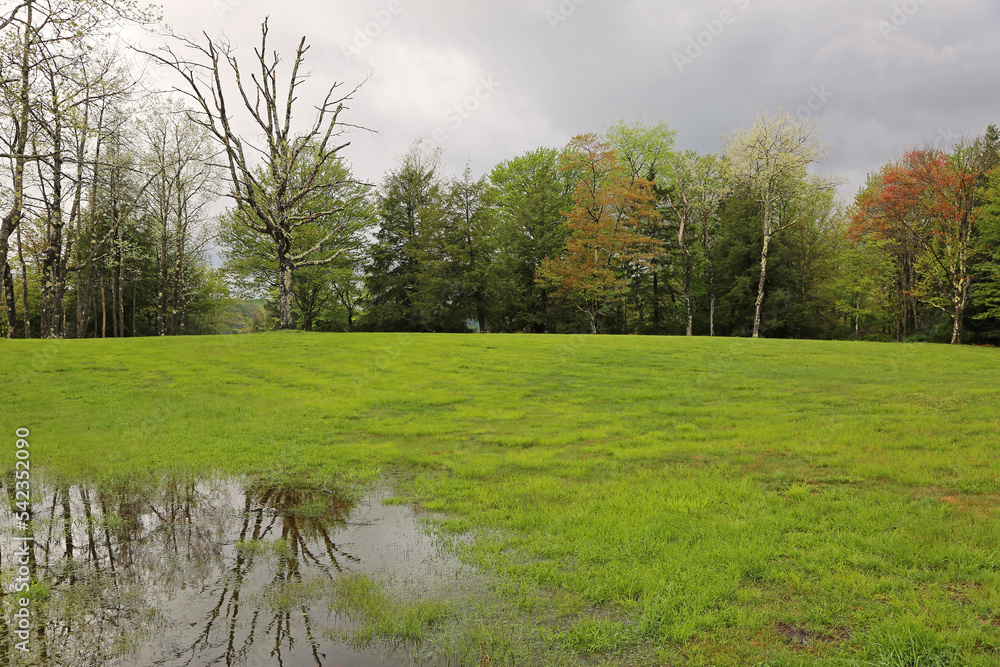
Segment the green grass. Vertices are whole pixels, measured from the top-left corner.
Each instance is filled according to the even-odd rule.
[[[398,604],[391,600],[379,583],[365,575],[355,574],[341,577],[332,581],[324,580],[331,589],[326,598],[329,611],[349,621],[354,625],[349,629],[329,629],[328,635],[358,648],[365,648],[376,642],[413,642],[421,640],[425,635],[427,629],[441,622],[449,614],[446,604],[427,600],[411,603]]]
[[[290,333],[255,336],[107,341],[0,341],[0,422],[13,468],[14,429],[29,427],[33,467],[63,480],[138,480],[148,476],[257,473],[271,478],[348,486],[394,475],[398,493],[439,514],[441,531],[477,535],[463,557],[498,575],[505,612],[546,619],[544,633],[535,637],[576,661],[690,665],[995,665],[1000,639],[1000,352],[986,348],[763,340],[561,336],[338,335]],[[473,643],[497,636],[500,620],[476,632],[471,614],[446,640]]]

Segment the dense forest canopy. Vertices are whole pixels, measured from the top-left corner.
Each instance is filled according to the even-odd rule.
[[[583,131],[565,146],[539,147],[496,164],[488,173],[446,174],[440,150],[415,141],[378,183],[364,183],[351,171],[349,133],[364,125],[344,104],[365,87],[343,92],[337,82],[311,82],[304,73],[308,43],[281,59],[268,44],[266,21],[257,50],[238,57],[225,41],[164,38],[169,47],[146,54],[145,64],[103,37],[122,22],[151,25],[157,18],[128,0],[26,0],[8,4],[1,18],[0,126],[0,328],[5,337],[83,338],[251,332],[264,329],[755,336],[990,343],[1000,342],[1000,142],[996,127],[951,147],[899,147],[902,155],[872,175],[850,203],[837,201],[835,183],[814,173],[828,150],[817,123],[784,110],[761,111],[751,127],[734,129],[712,155],[681,149],[668,122],[617,121],[600,134]],[[172,94],[150,92],[141,85],[143,67],[170,68],[182,82]],[[318,109],[297,102],[297,88],[309,84],[327,95]],[[245,136],[233,118],[243,114],[252,130]]]

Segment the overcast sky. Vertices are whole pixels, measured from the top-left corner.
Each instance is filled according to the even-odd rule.
[[[416,138],[443,147],[446,165],[457,174],[470,159],[475,175],[487,173],[495,163],[541,146],[562,146],[577,133],[602,132],[613,119],[665,120],[676,130],[678,147],[716,153],[725,134],[752,123],[761,106],[771,112],[781,106],[818,119],[833,149],[820,171],[844,176],[843,197],[851,197],[870,172],[907,147],[934,144],[947,148],[961,135],[979,136],[990,123],[1000,124],[1000,3],[996,0],[717,0],[701,2],[638,0],[323,0],[163,0],[164,19],[177,33],[224,35],[248,58],[259,41],[261,21],[270,14],[272,46],[289,59],[302,35],[312,47],[306,62],[314,91],[339,81],[349,88],[368,77],[343,119],[371,128],[378,134],[354,133],[345,155],[360,176],[376,183]]]

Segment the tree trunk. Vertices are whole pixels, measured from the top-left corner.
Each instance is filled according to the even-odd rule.
[[[489,326],[487,311],[484,302],[482,290],[478,290],[475,296],[477,315],[480,333],[487,333]]]
[[[82,128],[78,134],[75,154],[76,171],[72,205],[69,218],[64,229],[68,231],[60,257],[57,274],[55,301],[58,324],[58,338],[66,339],[68,334],[65,301],[68,286],[69,258],[76,252],[76,288],[75,295],[78,301],[80,297],[79,283],[80,261],[79,247],[80,243],[80,221],[82,217],[82,201],[85,178],[86,160],[86,149],[90,126],[90,114],[89,105],[84,105],[84,113],[82,121]]]
[[[4,317],[0,317],[0,336],[8,338],[13,338],[16,324],[16,310],[12,292],[8,291],[6,277],[10,272],[8,264],[6,260],[8,249],[8,244],[6,239],[0,237],[0,301],[3,305]]]
[[[104,281],[103,273],[100,277],[100,282],[102,313],[101,338],[106,338],[107,313],[106,300]]]
[[[342,290],[339,286],[336,289],[337,295],[340,302],[345,308],[347,315],[347,319],[348,331],[353,331],[354,325],[353,319],[354,311],[354,304],[350,295],[350,282],[348,282]]]
[[[40,338],[49,338],[51,316],[52,274],[53,252],[52,241],[51,208],[49,211],[48,222],[45,229],[46,246],[41,255],[40,296]]]
[[[48,339],[59,338],[61,306],[58,302],[60,292],[59,281],[63,259],[63,168],[64,158],[62,154],[63,127],[54,73],[50,73],[50,80],[52,111],[53,115],[50,136],[52,140],[52,187],[51,200],[47,203],[48,219],[46,245],[43,255],[42,278],[42,337]]]
[[[87,277],[85,297],[81,305],[80,298],[80,279],[82,232],[82,214],[77,221],[76,263],[77,267],[77,339],[85,339],[88,334],[89,319],[93,308],[96,317],[96,304],[92,305],[95,269],[95,257],[94,241],[92,237],[89,243],[87,265]],[[102,143],[102,131],[104,127],[104,108],[100,109],[95,135],[95,142],[93,166],[93,177],[90,189],[88,208],[89,227],[93,235],[96,225],[96,206],[98,187],[98,166],[101,160]]]
[[[94,297],[95,269],[93,258],[88,261],[86,286],[82,303],[78,302],[77,339],[83,339],[87,338],[91,312],[95,312],[95,322],[96,320],[96,306]]]
[[[184,189],[181,171],[182,167],[179,163],[177,173],[175,177],[176,189],[176,217],[174,279],[171,300],[171,331],[173,336],[180,335],[182,328],[181,317],[182,305],[185,289],[184,262],[184,242],[187,223],[184,196]]]
[[[180,244],[180,234],[178,234],[178,246],[176,250],[176,256],[174,264],[174,279],[171,302],[171,335],[176,336],[180,334],[181,325],[180,321],[181,307],[181,302],[183,298],[184,280],[183,264],[184,262],[182,246]]]
[[[95,289],[89,304],[89,317],[92,317],[94,324],[93,336],[95,339],[99,338],[97,302],[96,297],[96,289]]]
[[[186,273],[186,236],[189,222],[185,202],[183,219],[184,223],[180,229],[177,237],[178,269],[178,320],[177,335],[185,335],[188,295]]]
[[[685,271],[684,294],[686,313],[686,336],[693,336],[693,313],[691,295],[691,283],[692,273],[690,252],[685,241],[686,220],[684,215],[681,215],[680,220],[678,236],[679,246],[685,258]]]
[[[860,336],[860,318],[862,303],[862,298],[860,294],[855,298],[854,325],[854,331],[855,339],[858,340]]]
[[[132,337],[136,337],[136,315],[137,295],[137,291],[138,281],[136,278],[133,282],[133,293],[131,317],[131,327]]]
[[[181,295],[181,300],[179,316],[179,322],[178,335],[183,336],[186,334],[186,324],[187,312],[188,296],[185,290]]]
[[[766,275],[767,258],[770,239],[771,239],[771,233],[765,232],[761,257],[761,268],[757,299],[756,298],[752,338],[759,338],[762,306],[764,298],[764,294]]]
[[[653,272],[653,330],[655,334],[660,334],[660,323],[661,319],[659,297],[658,271],[654,263]]]
[[[691,289],[692,271],[690,253],[685,246],[683,250],[685,257],[685,297],[686,315],[687,319],[686,324],[686,336],[693,336],[693,311],[691,295]]]
[[[65,298],[67,277],[65,261],[65,257],[62,257],[57,268],[57,279],[54,291],[54,316],[56,321],[56,325],[53,338],[66,339],[66,317],[64,300]]]
[[[24,335],[25,339],[31,339],[29,303],[29,292],[26,263],[24,259],[20,225],[17,229],[18,257],[22,275],[24,326]]]
[[[77,221],[75,253],[75,262],[77,268],[75,272],[75,287],[74,292],[76,299],[76,311],[75,330],[74,334],[77,339],[81,338],[85,336],[86,326],[84,319],[84,312],[86,305],[82,288],[81,246],[82,244],[80,233],[81,227],[81,221],[78,217]],[[85,333],[81,337],[81,331]]]
[[[57,157],[55,161],[56,166],[53,172],[53,186],[52,201],[48,208],[50,223],[47,227],[47,243],[43,256],[41,288],[42,294],[42,337],[50,339],[59,338],[59,320],[62,309],[58,302],[58,290],[59,275],[62,262],[62,227],[61,176],[56,169],[61,170],[61,160]]]
[[[109,277],[110,281],[111,303],[111,309],[112,337],[117,337],[118,333],[117,311],[118,313],[117,302],[118,291],[117,288],[117,273],[116,269],[117,259],[117,249],[113,247],[113,252],[111,265],[109,268],[110,273]]]
[[[167,272],[167,228],[166,215],[161,222],[160,239],[160,244],[158,256],[158,279],[157,302],[157,336],[166,336],[166,294]]]
[[[962,337],[964,326],[964,303],[957,303],[954,305],[953,318],[953,330],[951,344],[956,345],[960,345],[962,342]]]
[[[715,336],[714,325],[714,316],[716,304],[715,279],[714,258],[713,248],[712,244],[706,244],[709,264],[709,279],[710,299],[709,328],[711,337]]]
[[[125,278],[124,266],[125,264],[123,230],[119,230],[119,238],[118,269],[117,281],[118,287],[117,291],[118,299],[118,319],[119,332],[118,337],[125,337],[125,325],[124,304],[126,296],[124,276]]]
[[[120,287],[118,280],[118,272],[112,266],[110,278],[111,304],[112,337],[117,338],[120,336],[119,330],[118,307],[119,303]]]
[[[0,334],[13,339],[16,323],[16,307],[12,288],[8,289],[8,280],[10,273],[8,262],[9,240],[16,227],[20,224],[23,211],[24,176],[28,160],[26,149],[28,144],[30,111],[31,107],[30,93],[32,68],[31,57],[36,35],[33,23],[34,2],[27,2],[25,6],[26,10],[25,27],[19,71],[17,115],[12,114],[13,130],[12,152],[15,156],[12,160],[12,204],[10,210],[0,223],[0,290],[4,296],[0,299],[6,312],[6,318],[0,318]]]
[[[293,264],[290,257],[290,243],[286,234],[279,230],[276,245],[278,263],[279,301],[279,329],[284,330],[291,330],[295,329],[293,305]]]
[[[8,325],[8,330],[7,332],[8,338],[14,338],[16,333],[16,307],[13,281],[9,263],[4,262],[3,267],[3,279],[2,283],[4,288]]]

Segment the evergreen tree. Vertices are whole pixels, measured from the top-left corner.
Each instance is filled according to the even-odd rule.
[[[427,242],[420,236],[436,226],[435,218],[441,214],[440,155],[438,151],[426,154],[418,141],[402,158],[399,165],[385,176],[378,198],[378,229],[372,249],[366,279],[367,300],[364,329],[387,331],[417,331],[429,329],[428,312],[421,312],[417,291],[420,285],[421,249]]]
[[[565,247],[568,234],[563,214],[572,208],[573,174],[559,170],[558,149],[540,148],[496,165],[490,176],[497,201],[500,277],[502,284],[495,318],[498,329],[509,331],[549,332],[563,329],[577,318],[575,314],[568,315],[552,301],[552,289],[536,280],[536,274],[545,259],[554,259]]]

